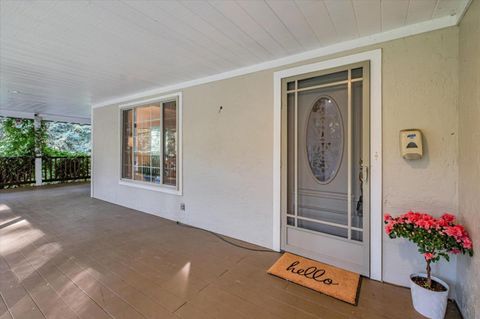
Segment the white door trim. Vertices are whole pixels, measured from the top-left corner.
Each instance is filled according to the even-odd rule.
[[[328,69],[364,61],[370,61],[370,150],[370,185],[371,189],[370,218],[370,278],[377,280],[382,280],[382,242],[383,228],[382,205],[382,79],[382,55],[381,48],[356,54],[279,71],[274,73],[274,140],[273,185],[273,249],[280,252],[281,232],[281,119],[281,79],[301,74]]]

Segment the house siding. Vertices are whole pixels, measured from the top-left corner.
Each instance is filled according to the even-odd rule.
[[[426,211],[439,215],[446,211],[456,212],[458,208],[458,167],[457,162],[458,134],[458,27],[452,27],[290,65],[183,89],[183,197],[119,185],[120,148],[118,104],[94,109],[94,180],[94,197],[174,220],[180,221],[263,246],[272,248],[273,222],[273,72],[283,69],[377,48],[382,48],[383,108],[383,207],[385,212],[398,214],[410,209]],[[407,286],[409,274],[424,269],[424,259],[417,254],[415,247],[401,240],[390,240],[385,236],[383,240],[383,279],[389,282]],[[401,158],[399,151],[399,131],[406,128],[419,128],[425,134],[425,154],[422,160],[408,161]],[[443,263],[434,267],[434,273],[451,283],[455,282],[455,260],[449,264]],[[186,203],[186,212],[179,211],[180,203]]]
[[[479,252],[480,236],[480,131],[480,7],[480,1],[474,0],[471,5],[460,25],[459,40],[460,47],[459,52],[459,138],[459,209],[461,222],[465,224],[472,238],[476,252],[473,258],[461,256],[458,260],[457,271],[458,277],[457,292],[457,300],[465,319],[480,318],[480,256]]]

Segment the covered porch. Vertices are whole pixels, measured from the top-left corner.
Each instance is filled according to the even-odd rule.
[[[9,123],[0,133],[0,319],[63,318],[366,318],[443,318],[448,305],[447,318],[477,319],[479,315],[480,173],[480,0],[210,0],[146,1],[134,0],[16,1],[0,0],[0,122]],[[88,124],[87,149],[79,150],[75,139],[67,149],[57,147],[61,138],[44,139],[47,122]],[[273,264],[293,254],[303,265],[291,270],[297,260],[282,265],[281,270],[298,278],[266,273]],[[350,295],[348,299],[322,289],[310,290],[288,280],[331,286]],[[327,270],[334,268],[353,277],[350,281]],[[331,282],[314,278],[318,270]]]
[[[17,191],[1,191],[0,218],[0,264],[1,318],[196,318],[372,318],[424,318],[413,310],[408,289],[363,278],[359,291],[358,306],[354,306],[267,274],[265,270],[281,255],[275,252],[256,252],[232,246],[207,232],[179,225],[174,222],[90,197],[90,185],[46,186],[40,189]],[[450,301],[446,318],[461,318],[455,305]],[[229,239],[252,248],[260,247]]]

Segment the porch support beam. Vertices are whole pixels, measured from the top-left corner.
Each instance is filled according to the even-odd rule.
[[[41,186],[43,182],[42,179],[42,151],[37,134],[40,131],[41,127],[42,117],[35,113],[34,118],[35,140],[35,185],[37,186]]]

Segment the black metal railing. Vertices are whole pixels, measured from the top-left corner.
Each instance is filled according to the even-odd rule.
[[[35,183],[35,157],[0,157],[0,188],[4,188],[12,186],[17,186],[25,184],[31,184]]]
[[[65,182],[69,181],[86,180],[90,179],[90,172],[91,168],[89,156],[63,157],[56,157],[42,156],[42,183]],[[0,157],[0,188],[8,188],[28,184],[36,184],[35,173],[35,157]]]
[[[71,181],[76,180],[88,180],[90,177],[90,157],[86,156],[76,157],[42,157],[42,181],[45,182]]]

